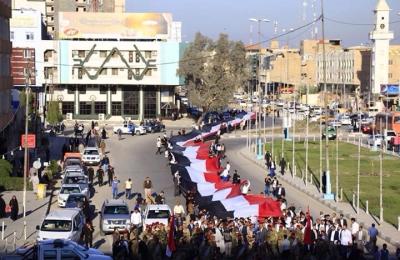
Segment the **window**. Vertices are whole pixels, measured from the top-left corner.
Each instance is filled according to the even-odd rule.
[[[23,52],[23,57],[26,58],[31,58],[31,50],[29,49],[24,49]]]
[[[130,70],[128,70],[128,80],[131,80],[132,78],[132,71]]]
[[[107,68],[103,68],[102,70],[101,68],[100,75],[107,75]]]
[[[117,87],[116,86],[112,86],[110,87],[111,91],[112,94],[116,94],[117,92]]]
[[[130,89],[124,89],[123,93],[122,94],[122,98],[124,103],[123,110],[123,114],[126,115],[132,115],[130,116],[138,115],[139,113],[139,89],[134,87]]]
[[[100,57],[101,57],[105,58],[107,55],[107,51],[101,50],[100,53]]]
[[[129,62],[133,62],[133,51],[129,51]]]
[[[141,69],[137,68],[135,70],[135,75],[140,75],[140,70]]]
[[[144,117],[147,118],[155,118],[156,116],[157,100],[156,95],[156,91],[153,90],[155,89],[150,89],[145,91],[144,92]]]
[[[73,115],[74,111],[74,102],[62,102],[62,114],[64,115],[68,113],[72,113]]]
[[[74,94],[75,92],[75,88],[76,90],[75,86],[68,86],[67,89],[67,93],[70,94]]]
[[[393,65],[393,60],[390,59],[389,61],[389,65]]]
[[[57,251],[55,250],[45,250],[43,254],[43,259],[46,260],[56,260],[57,258]]]
[[[85,51],[83,50],[78,50],[78,57],[83,58],[85,57]]]
[[[95,114],[101,114],[99,113],[106,114],[106,102],[95,102]]]
[[[107,90],[108,90],[107,86],[101,85],[100,88],[100,94],[107,94]]]
[[[83,71],[82,68],[78,68],[78,79],[82,79],[83,75]]]
[[[145,51],[145,58],[147,59],[151,58],[151,51]]]
[[[66,260],[79,260],[81,259],[80,256],[77,255],[74,251],[66,249],[64,249],[60,251],[61,253],[61,259]]]
[[[78,86],[79,95],[80,94],[86,94],[86,87],[84,86]]]
[[[389,78],[392,78],[393,74],[392,76],[392,73],[389,73]]]
[[[118,69],[116,68],[112,68],[112,75],[118,75]]]
[[[34,40],[34,34],[31,32],[27,32],[26,35],[26,40]]]
[[[80,102],[79,105],[79,110],[80,114],[85,115],[90,115],[91,113],[92,103],[90,102]]]
[[[121,102],[112,102],[112,107],[111,111],[112,115],[121,115],[121,111],[122,113],[121,109],[122,105],[121,107]]]

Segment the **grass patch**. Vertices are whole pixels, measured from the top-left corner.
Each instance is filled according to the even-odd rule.
[[[8,161],[1,159],[0,160],[0,192],[7,191],[19,191],[23,190],[23,178],[21,177],[12,177],[11,174],[12,170],[12,166]],[[30,190],[32,189],[31,184],[27,179],[27,189]]]
[[[332,188],[332,192],[335,193],[336,177],[336,172],[338,172],[339,178],[339,189],[343,187],[343,200],[351,201],[353,192],[357,191],[357,177],[358,147],[351,144],[339,142],[338,157],[338,170],[336,167],[336,141],[329,141],[329,160]],[[361,147],[360,160],[360,207],[364,205],[366,200],[369,200],[369,211],[373,214],[379,216],[379,171],[380,167],[379,152],[375,152]],[[397,224],[397,218],[400,214],[400,183],[400,159],[396,157],[388,155],[383,155],[383,194],[384,220],[396,226]],[[315,142],[309,141],[309,154],[308,158],[309,172],[313,174],[315,179],[319,183],[320,171],[320,145],[318,141]],[[301,172],[305,172],[306,146],[304,141],[295,142],[295,161],[297,169],[297,175],[301,177]],[[292,141],[284,141],[283,152],[286,160],[292,165]],[[274,149],[276,158],[278,161],[282,153],[282,141],[278,140],[274,142]],[[326,165],[325,148],[325,142],[323,142],[322,148],[322,170],[325,170]],[[271,143],[266,144],[266,150],[271,150]]]

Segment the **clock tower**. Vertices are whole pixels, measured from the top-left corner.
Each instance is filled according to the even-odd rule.
[[[372,56],[371,61],[372,62],[371,67],[371,88],[370,90],[372,94],[379,94],[381,89],[381,84],[388,84],[389,64],[389,43],[392,38],[393,40],[393,33],[389,29],[389,17],[390,9],[386,1],[387,0],[379,0],[374,11],[375,17],[375,26],[374,30],[370,34],[370,38],[373,42]]]

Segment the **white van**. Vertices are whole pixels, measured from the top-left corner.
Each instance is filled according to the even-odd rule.
[[[171,215],[171,210],[169,206],[165,204],[158,204],[154,205],[147,205],[143,215],[143,225],[150,225],[154,223],[161,223],[165,225],[168,225],[169,219]]]
[[[72,209],[61,209],[50,212],[45,218],[40,226],[36,226],[38,233],[37,240],[40,241],[52,239],[64,239],[79,242],[81,237],[85,221],[82,211],[77,208]]]

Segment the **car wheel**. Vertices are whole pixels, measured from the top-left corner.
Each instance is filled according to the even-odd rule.
[[[140,131],[136,131],[135,133],[136,135],[140,135]]]

